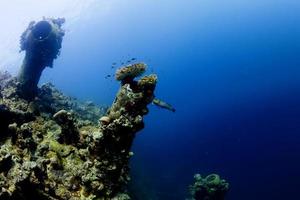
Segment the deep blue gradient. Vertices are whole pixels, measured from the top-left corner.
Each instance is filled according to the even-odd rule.
[[[177,111],[173,113],[151,106],[149,115],[145,118],[146,128],[137,135],[133,150],[135,155],[132,161],[133,174],[141,190],[148,190],[148,199],[171,200],[184,199],[188,186],[192,181],[193,173],[209,174],[213,172],[218,173],[232,184],[227,200],[267,200],[298,199],[300,172],[300,7],[300,1],[283,0],[219,1],[150,1],[141,1],[133,0],[115,4],[106,15],[99,14],[95,9],[90,21],[84,21],[82,25],[75,27],[66,35],[61,57],[56,61],[56,66],[45,73],[43,82],[49,80],[67,93],[85,99],[91,99],[100,104],[110,104],[119,86],[114,80],[103,78],[108,74],[112,74],[111,63],[116,62],[120,63],[134,57],[149,64],[149,70],[159,74],[156,96],[174,105]]]

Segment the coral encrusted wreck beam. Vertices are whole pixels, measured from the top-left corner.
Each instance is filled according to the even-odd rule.
[[[0,132],[0,200],[111,200],[125,200],[130,198],[126,192],[126,185],[130,179],[128,161],[133,154],[130,150],[135,134],[144,127],[143,116],[148,113],[147,105],[153,100],[157,79],[156,75],[145,76],[135,81],[136,76],[140,76],[147,69],[145,64],[139,63],[124,67],[117,71],[121,86],[112,105],[109,109],[101,108],[91,103],[82,103],[61,93],[52,84],[47,84],[35,89],[34,99],[27,97],[32,95],[32,91],[27,89],[27,82],[31,73],[38,73],[33,76],[35,85],[43,67],[52,64],[52,60],[45,59],[39,69],[22,66],[21,75],[17,79],[4,73],[0,73],[0,117],[1,121]],[[42,52],[31,51],[29,57],[36,58]],[[19,93],[20,83],[25,92]],[[43,24],[44,28],[49,29],[48,25]],[[53,52],[52,58],[58,53]]]

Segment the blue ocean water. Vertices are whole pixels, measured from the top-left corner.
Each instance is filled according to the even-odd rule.
[[[147,63],[150,71],[159,75],[156,96],[172,104],[176,109],[175,114],[150,105],[150,114],[145,118],[146,128],[138,134],[133,147],[135,155],[131,163],[133,176],[133,184],[140,195],[138,199],[179,200],[186,198],[187,186],[192,183],[194,173],[207,174],[216,172],[230,182],[231,188],[227,196],[227,200],[267,200],[298,199],[298,191],[300,175],[300,56],[300,1],[293,0],[212,1],[204,0],[178,1],[131,1],[115,2],[105,14],[92,10],[89,19],[79,20],[72,30],[67,31],[64,41],[61,55],[55,62],[55,67],[46,71],[41,82],[50,81],[66,93],[87,100],[92,100],[99,104],[110,105],[119,86],[112,78],[104,78],[114,73],[113,62],[120,64],[134,58]]]

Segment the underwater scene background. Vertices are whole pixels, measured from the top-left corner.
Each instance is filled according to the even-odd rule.
[[[146,126],[137,136],[133,146],[134,155],[131,161],[132,184],[131,189],[136,195],[137,199],[179,200],[187,197],[188,185],[192,183],[194,173],[204,174],[218,173],[231,184],[226,200],[298,199],[300,159],[300,67],[300,2],[295,0],[260,0],[244,1],[230,0],[225,2],[215,0],[163,1],[138,0],[116,1],[76,1],[63,5],[58,4],[46,12],[47,17],[65,17],[63,12],[68,12],[65,26],[66,32],[60,57],[55,62],[55,68],[44,71],[40,83],[51,82],[65,93],[83,100],[91,100],[101,105],[110,105],[118,88],[113,76],[116,67],[136,61],[146,62],[150,71],[158,74],[159,80],[156,90],[156,96],[172,104],[177,109],[174,113],[151,106],[150,112],[145,121]],[[2,68],[14,73],[19,66],[20,60],[10,57]],[[35,14],[26,18],[32,20],[39,19],[44,15],[34,11],[40,8],[33,3],[31,8]],[[14,7],[20,16],[31,13],[29,9],[23,11],[21,2]],[[80,3],[80,12],[75,16],[69,15],[72,6]],[[27,26],[28,20],[24,20],[24,25],[20,30]],[[2,22],[9,24],[9,18]],[[19,47],[11,44],[12,49]],[[7,54],[9,49],[2,48]],[[12,34],[20,35],[21,31]]]

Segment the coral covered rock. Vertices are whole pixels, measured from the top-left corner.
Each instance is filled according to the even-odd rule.
[[[225,195],[229,189],[229,185],[226,181],[226,180],[220,178],[220,176],[216,174],[211,174],[205,177],[203,177],[199,174],[195,174],[194,179],[194,184],[190,186],[190,190],[191,196],[190,200],[224,200],[225,196]]]
[[[146,65],[143,63],[135,63],[121,68],[116,71],[115,76],[116,80],[121,81],[124,83],[130,82],[135,78],[143,74],[146,70]]]
[[[97,109],[91,109],[86,115],[91,114],[99,120],[100,118],[107,123],[95,124],[79,112],[77,106],[86,105],[59,93],[60,98],[56,98],[57,93],[53,86],[39,89],[35,101],[27,101],[17,95],[15,88],[16,79],[12,78],[1,91],[2,97],[0,101],[0,117],[7,119],[5,123],[1,123],[0,172],[0,199],[46,199],[56,200],[103,199],[129,199],[125,192],[125,186],[130,179],[128,161],[133,154],[130,150],[136,132],[144,127],[143,115],[147,113],[148,98],[154,93],[155,84],[150,91],[138,87],[133,91],[130,84],[122,85],[115,101],[104,118],[99,114]],[[64,105],[66,110],[62,109],[57,111],[58,107],[63,109]],[[59,102],[63,99],[65,103]],[[82,123],[83,119],[87,123]]]
[[[62,143],[71,144],[75,145],[78,141],[79,143],[79,132],[77,126],[75,125],[76,123],[74,116],[73,117],[72,113],[68,112],[65,110],[60,110],[60,111],[54,114],[53,117],[54,121],[61,127],[61,131],[59,141]]]

